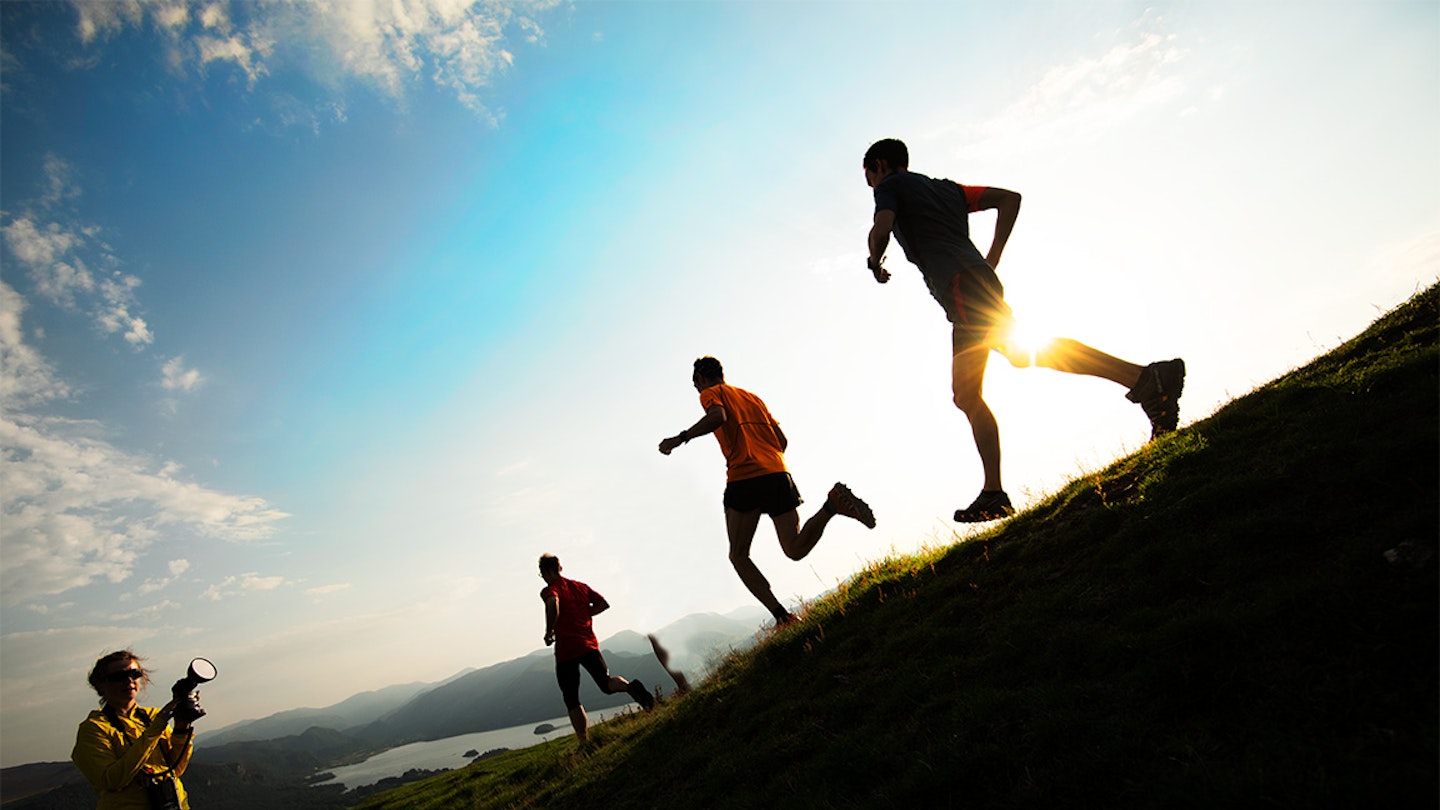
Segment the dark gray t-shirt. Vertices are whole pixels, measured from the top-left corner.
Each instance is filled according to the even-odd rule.
[[[890,174],[874,187],[876,211],[889,210],[895,213],[893,233],[909,261],[919,267],[932,294],[954,322],[958,313],[954,311],[957,282],[961,291],[995,302],[1003,296],[1003,288],[994,272],[969,237],[968,224],[969,205],[961,185],[947,179],[935,179],[913,172],[902,170]]]

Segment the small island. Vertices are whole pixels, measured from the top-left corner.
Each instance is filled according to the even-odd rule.
[[[552,724],[547,723],[543,723],[534,728],[534,734],[539,735],[550,733],[557,728]]]

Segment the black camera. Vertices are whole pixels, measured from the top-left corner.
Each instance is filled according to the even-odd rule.
[[[213,680],[218,673],[217,668],[208,659],[196,657],[190,662],[186,678],[179,679],[172,687],[172,697],[177,701],[174,716],[179,722],[190,723],[206,714],[205,710],[199,705],[199,695],[195,690],[199,685]]]

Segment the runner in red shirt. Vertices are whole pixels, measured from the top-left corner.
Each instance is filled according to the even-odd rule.
[[[729,559],[743,583],[774,616],[779,627],[796,619],[774,596],[770,584],[749,556],[761,513],[770,515],[783,551],[793,560],[804,559],[819,541],[829,519],[838,513],[857,520],[872,529],[876,525],[872,510],[843,484],[836,482],[818,513],[800,526],[797,507],[803,502],[784,462],[783,453],[789,442],[761,398],[745,390],[725,384],[722,364],[714,356],[695,360],[692,380],[706,414],[691,427],[660,442],[659,451],[667,456],[678,446],[707,433],[714,433],[727,462],[727,485],[723,499],[730,550]]]
[[[577,739],[582,746],[588,743],[588,719],[579,699],[580,668],[584,667],[604,694],[626,692],[648,712],[654,707],[654,698],[639,680],[630,681],[610,674],[592,627],[592,617],[611,607],[603,597],[584,583],[562,577],[559,557],[546,553],[539,558],[540,574],[547,584],[540,594],[545,605],[546,627],[544,642],[547,646],[554,645],[556,654],[556,677]]]

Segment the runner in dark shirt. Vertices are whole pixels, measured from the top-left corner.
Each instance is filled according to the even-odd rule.
[[[891,276],[882,263],[892,233],[910,261],[919,268],[932,295],[940,303],[952,325],[952,390],[955,404],[968,417],[985,477],[981,492],[972,504],[955,512],[956,522],[978,522],[998,519],[1015,513],[1001,480],[999,431],[995,418],[983,398],[983,378],[990,349],[1000,350],[1017,366],[1029,365],[1029,358],[1007,345],[1012,316],[995,270],[1020,210],[1021,194],[996,187],[970,187],[908,171],[908,148],[898,139],[884,139],[872,145],[863,159],[866,182],[874,191],[874,221],[868,236],[868,266],[878,283],[886,283]],[[1186,367],[1180,358],[1139,366],[1070,339],[1056,339],[1035,354],[1034,364],[1066,372],[1101,377],[1125,386],[1129,400],[1140,404],[1152,423],[1152,438],[1176,429]],[[970,239],[968,212],[997,209],[995,231],[988,253],[983,256]]]

